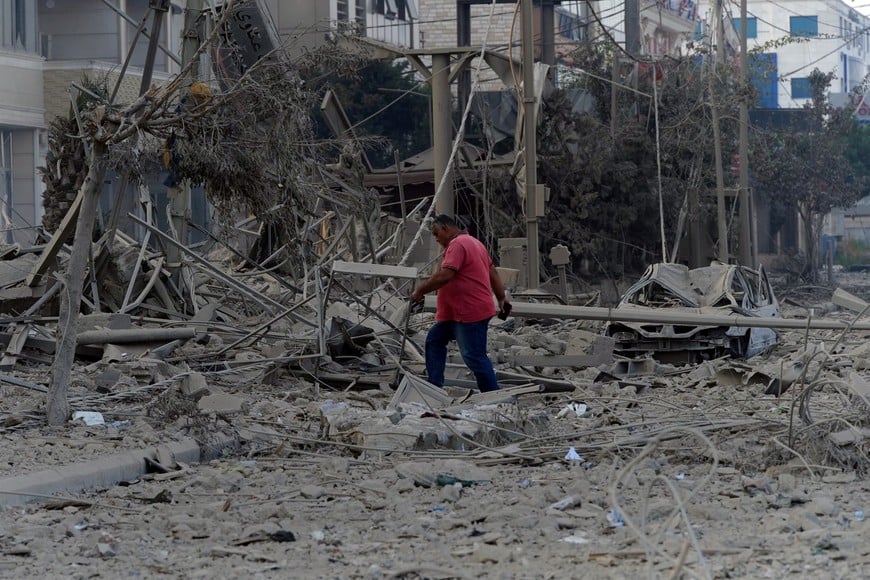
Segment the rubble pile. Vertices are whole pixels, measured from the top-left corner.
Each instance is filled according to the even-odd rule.
[[[63,246],[31,252],[9,247],[0,263],[4,345],[0,503],[15,505],[3,482],[148,447],[141,475],[106,486],[66,493],[34,494],[31,504],[8,511],[0,545],[19,573],[76,569],[112,575],[143,569],[141,553],[149,554],[148,570],[156,574],[213,577],[216,561],[226,574],[287,575],[305,558],[312,577],[474,577],[492,575],[492,566],[518,578],[658,574],[704,576],[816,573],[846,576],[865,564],[863,513],[866,489],[870,353],[857,297],[838,291],[821,313],[783,300],[780,316],[806,328],[780,328],[775,346],[749,360],[725,356],[687,365],[619,356],[588,296],[555,304],[548,294],[526,293],[506,321],[492,320],[489,346],[503,390],[480,394],[458,355],[453,353],[444,390],[425,383],[421,343],[433,308],[413,311],[407,298],[424,268],[395,265],[401,243],[379,260],[353,261],[349,243],[327,239],[310,270],[291,279],[248,263],[226,247],[182,248],[183,263],[169,267],[162,253],[122,237],[112,247],[95,245],[94,264],[123,262],[127,277],[97,274],[86,282],[86,313],[78,318],[76,364],[69,394],[74,417],[63,431],[45,426],[44,403],[57,336],[58,284],[37,284],[56,269],[44,257],[65,260]],[[192,440],[198,448],[199,464],[184,461],[173,451]]]

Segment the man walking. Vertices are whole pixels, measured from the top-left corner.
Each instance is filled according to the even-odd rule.
[[[494,293],[501,311],[505,311],[506,300],[504,286],[484,245],[466,232],[462,231],[452,217],[443,214],[433,218],[432,233],[438,243],[445,248],[440,270],[414,290],[411,297],[414,302],[421,302],[425,294],[437,290],[436,321],[428,333],[425,345],[425,357],[428,382],[443,387],[448,343],[456,339],[464,363],[473,372],[480,392],[499,390],[492,364],[486,352],[488,323],[496,311],[492,297]]]

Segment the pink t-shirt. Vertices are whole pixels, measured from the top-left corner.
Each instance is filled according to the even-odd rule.
[[[436,321],[477,322],[492,317],[496,313],[490,279],[490,271],[492,261],[484,245],[479,241],[466,233],[460,233],[447,245],[442,261],[441,267],[450,269],[456,272],[452,279],[437,291]]]

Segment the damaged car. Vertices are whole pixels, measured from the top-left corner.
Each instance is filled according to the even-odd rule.
[[[699,315],[736,315],[764,317],[779,317],[779,305],[763,268],[756,270],[744,266],[714,262],[710,266],[693,269],[681,264],[660,263],[649,266],[643,276],[625,292],[616,308],[653,310],[663,313],[672,312],[691,313]],[[728,355],[747,359],[765,351],[777,344],[778,336],[775,329],[643,322],[610,322],[605,329],[605,334],[615,339],[614,353],[628,358],[651,357],[661,362],[675,364],[691,364]]]

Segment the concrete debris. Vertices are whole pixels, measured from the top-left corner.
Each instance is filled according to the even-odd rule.
[[[503,576],[602,576],[601,566],[626,566],[625,576],[648,574],[646,542],[638,542],[637,530],[668,543],[656,557],[672,553],[685,568],[656,569],[669,575],[751,575],[826,574],[844,577],[860,576],[861,564],[821,558],[860,538],[861,483],[870,466],[866,451],[870,435],[870,323],[835,310],[822,317],[783,301],[781,308],[758,271],[719,266],[696,275],[662,264],[615,309],[595,305],[597,291],[573,296],[565,284],[535,292],[518,287],[522,266],[503,270],[518,296],[510,319],[493,321],[488,339],[502,390],[479,394],[457,351],[452,349],[444,389],[425,381],[424,342],[434,303],[412,309],[407,298],[431,257],[422,251],[412,266],[401,265],[411,217],[344,215],[324,201],[324,213],[299,223],[297,240],[279,240],[245,222],[236,229],[258,240],[256,253],[241,238],[194,248],[163,238],[148,221],[140,226],[180,254],[178,263],[125,235],[94,244],[94,272],[76,328],[76,364],[68,392],[72,413],[100,412],[102,423],[69,422],[64,434],[45,429],[44,401],[58,339],[59,290],[42,284],[56,260],[0,254],[3,327],[0,426],[11,445],[1,453],[3,502],[16,505],[90,488],[97,498],[54,498],[65,503],[49,517],[44,510],[10,512],[8,547],[25,546],[31,559],[56,550],[59,563],[122,561],[145,542],[137,526],[146,516],[167,543],[147,546],[155,574],[197,576],[219,555],[227,576],[299,575],[292,562],[310,562],[312,576],[371,577],[453,577],[491,575],[494,562]],[[672,282],[706,280],[709,293],[689,292],[694,302],[674,310]],[[397,545],[444,547],[430,568],[404,558]],[[811,549],[816,560],[796,556],[780,567],[771,563],[781,547]],[[703,544],[678,558],[690,525],[704,525]],[[838,291],[831,302],[855,310],[867,303]],[[44,251],[64,262],[66,250],[61,242]],[[530,546],[547,546],[548,558],[530,555]],[[754,556],[765,546],[765,569]],[[740,532],[734,521],[753,523]],[[701,555],[713,565],[701,571]],[[69,469],[73,459],[88,469]],[[96,463],[111,452],[112,463]]]

